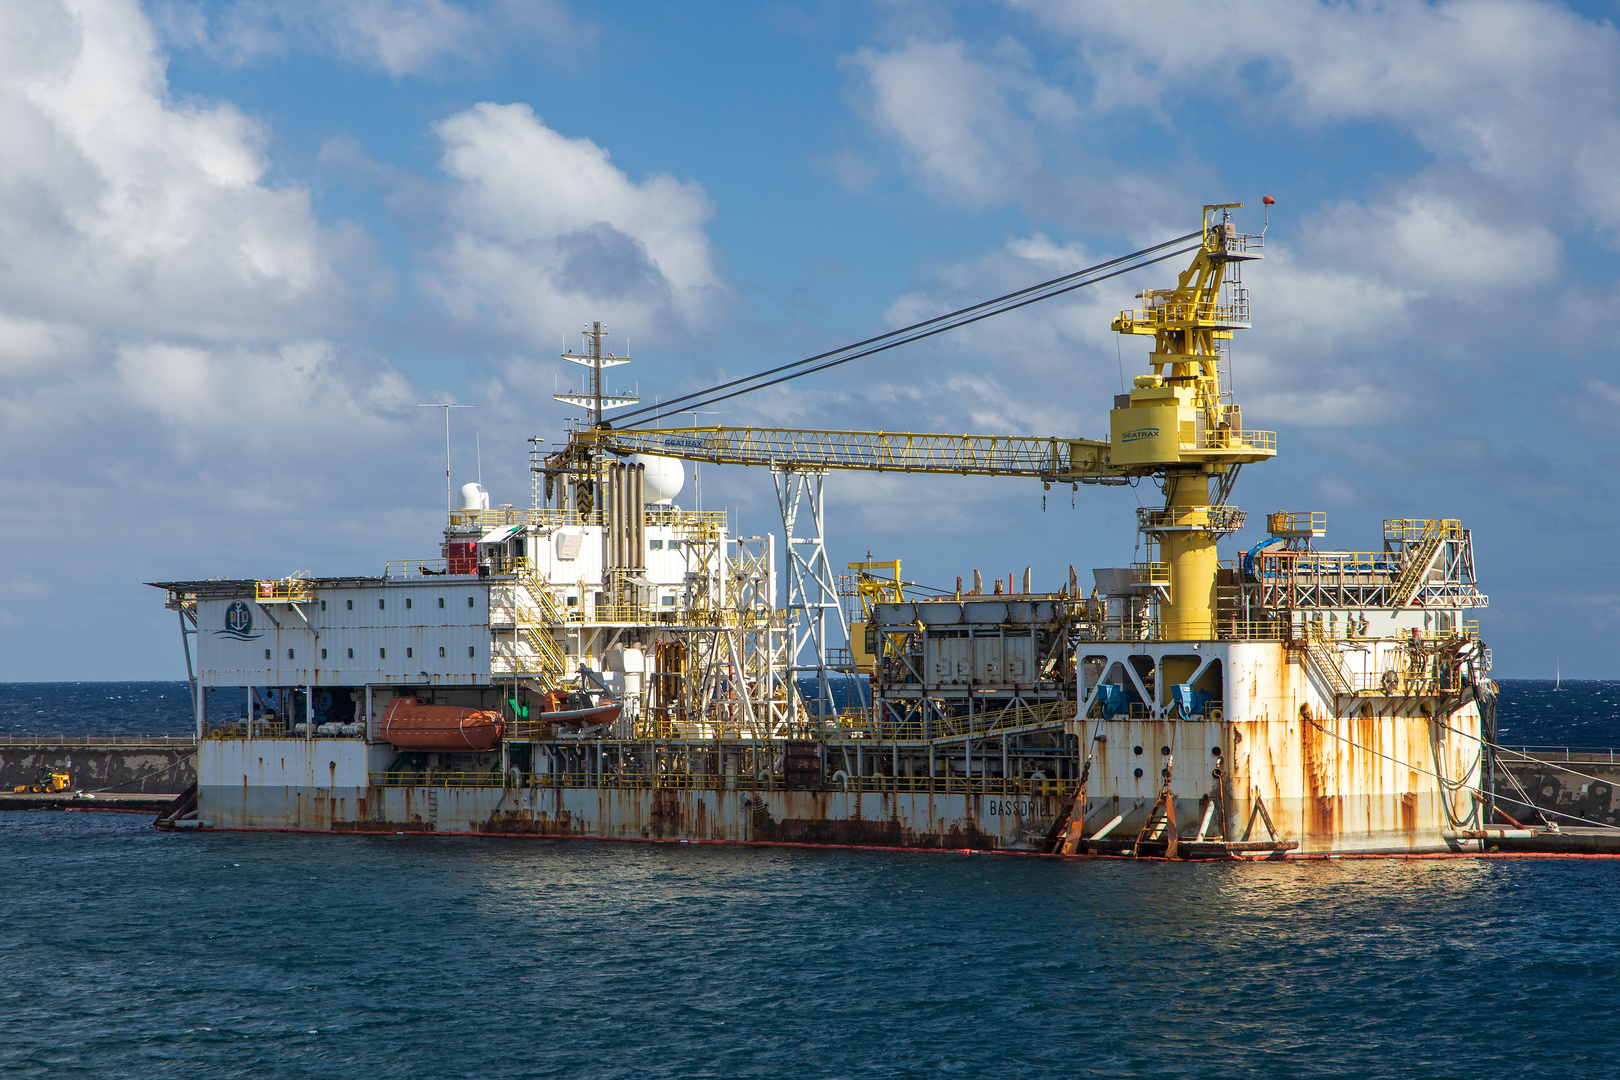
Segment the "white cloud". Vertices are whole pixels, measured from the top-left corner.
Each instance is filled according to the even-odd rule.
[[[162,418],[175,432],[188,439],[199,435],[221,437],[237,450],[263,453],[288,440],[318,438],[327,449],[338,449],[380,435],[391,422],[387,416],[413,405],[409,384],[388,366],[343,358],[329,342],[291,342],[272,350],[246,349],[212,350],[173,344],[130,344],[120,349],[116,365],[119,392],[127,400]],[[244,408],[274,422],[243,424]]]
[[[1308,126],[1356,119],[1392,124],[1442,160],[1455,161],[1518,192],[1573,199],[1580,211],[1609,228],[1620,226],[1620,192],[1612,182],[1614,160],[1620,157],[1620,35],[1611,23],[1590,21],[1560,5],[1532,0],[1451,0],[1439,3],[1326,3],[1289,0],[1173,0],[1127,5],[1068,0],[1010,0],[1049,29],[1071,38],[1095,84],[1093,106],[1104,111],[1145,108],[1163,117],[1165,95],[1187,88],[1244,105],[1252,123],[1278,117]]]
[[[476,63],[486,61],[515,44],[537,41],[575,46],[590,42],[593,31],[576,23],[563,0],[491,0],[468,3],[434,0],[240,0],[211,13],[189,0],[160,0],[156,14],[167,41],[177,46],[202,49],[235,63],[295,49],[333,55],[400,77],[430,72],[451,60]]]
[[[38,0],[7,10],[12,32],[0,36],[0,125],[9,149],[0,161],[0,315],[107,330],[165,331],[178,324],[202,336],[237,339],[277,334],[327,318],[346,290],[334,266],[356,247],[352,234],[321,228],[311,213],[307,190],[265,184],[264,132],[231,105],[178,104],[169,99],[163,68],[149,25],[132,0]]]
[[[105,539],[93,570],[41,564],[53,576],[132,601],[117,617],[140,624],[151,598],[127,596],[158,567],[195,561],[209,573],[236,566],[257,542],[288,541],[285,531],[320,504],[336,522],[373,520],[375,509],[351,501],[333,513],[335,481],[355,471],[387,472],[398,455],[399,406],[411,397],[402,377],[369,354],[332,345],[337,332],[364,319],[369,296],[345,285],[359,270],[376,279],[363,233],[319,223],[303,186],[271,182],[267,131],[230,103],[174,99],[153,29],[135,0],[25,0],[7,5],[0,47],[0,329],[0,455],[17,466],[0,479],[0,502],[16,507],[49,506],[52,517]],[[31,517],[0,516],[0,546],[19,551],[30,542]],[[0,587],[0,605],[27,606],[29,597],[15,582]]]
[[[895,142],[906,165],[928,192],[947,203],[976,208],[1014,202],[1044,218],[1072,223],[1107,221],[1118,231],[1163,234],[1163,224],[1186,203],[1173,190],[1191,174],[1168,183],[1159,175],[1122,167],[1101,157],[1093,147],[1107,144],[1083,126],[1088,114],[1067,90],[1040,76],[1027,49],[1009,37],[979,47],[956,39],[912,40],[891,49],[862,48],[845,58],[845,66],[859,73],[858,103],[875,129]]]
[[[845,189],[852,192],[861,191],[869,187],[877,175],[877,169],[853,148],[844,147],[832,153],[818,156],[812,160],[816,167],[836,177]]]
[[[1507,223],[1505,227],[1470,217],[1456,202],[1432,195],[1415,194],[1392,214],[1374,215],[1390,225],[1384,239],[1394,247],[1414,278],[1455,293],[1474,293],[1481,289],[1523,288],[1537,286],[1554,278],[1559,270],[1560,241],[1547,229],[1531,223]]]
[[[74,366],[84,358],[91,344],[91,334],[76,326],[26,318],[9,317],[0,312],[0,380],[26,376],[36,376]]]
[[[421,70],[443,54],[467,56],[473,54],[479,30],[477,18],[465,8],[439,0],[357,0],[351,3],[331,3],[327,1],[310,10],[311,21],[334,30],[333,45],[339,52],[373,64],[394,75]]]
[[[442,429],[415,402],[429,399],[371,347],[350,344],[359,329],[384,338],[401,328],[372,306],[381,279],[360,229],[320,223],[304,186],[273,180],[269,131],[231,104],[172,96],[155,33],[134,0],[34,0],[8,8],[0,55],[0,281],[0,456],[23,465],[0,479],[0,502],[21,507],[49,498],[57,521],[115,531],[118,543],[96,571],[118,586],[167,575],[354,571],[344,558],[379,559],[379,537],[410,536],[401,555],[431,550],[442,475]],[[712,210],[700,187],[659,175],[631,182],[595,144],[550,133],[523,106],[473,108],[444,122],[445,175],[386,187],[391,209],[408,196],[412,239],[445,224],[445,246],[427,245],[431,284],[466,321],[444,335],[474,348],[599,316],[621,320],[620,332],[699,327],[726,295],[703,228]],[[487,482],[509,502],[528,501],[524,453],[540,391],[530,362],[472,389],[480,411],[455,417],[457,477],[470,477],[474,426],[481,432]],[[379,66],[416,64],[410,41],[378,42]],[[27,544],[28,518],[0,518],[0,547]],[[431,398],[470,400],[454,367]],[[141,594],[122,609],[140,621],[152,599]],[[309,551],[311,521],[329,542]]]
[[[926,183],[948,197],[971,205],[1003,200],[1016,188],[1021,176],[1038,166],[1038,148],[1030,122],[1014,115],[1008,101],[1009,71],[971,58],[962,41],[911,42],[894,51],[860,49],[849,61],[864,73],[870,89],[870,117],[879,130],[897,139]],[[1044,101],[1057,92],[1043,88],[1038,100]]]
[[[1119,388],[1121,362],[1108,324],[1138,287],[1116,279],[863,360],[859,369],[838,369],[845,380],[858,380],[858,389],[839,392],[801,388],[779,396],[770,390],[749,404],[772,424],[1082,437],[1106,435],[1107,413]],[[1077,270],[1096,261],[1080,244],[1058,244],[1042,233],[1009,238],[1002,247],[973,260],[940,265],[924,284],[894,299],[884,313],[884,323],[896,328]],[[1126,343],[1125,367],[1136,374],[1146,349]]]
[[[608,152],[586,138],[567,138],[545,126],[527,106],[483,103],[438,123],[434,130],[445,147],[441,165],[449,180],[449,238],[426,282],[459,320],[476,325],[492,321],[499,330],[531,345],[549,347],[590,319],[601,318],[621,332],[682,331],[705,326],[727,298],[704,228],[714,211],[700,186],[660,173],[636,183],[611,163]]]
[[[0,407],[7,435],[39,449],[55,437],[82,437],[87,418],[104,431],[125,430],[145,415],[185,429],[194,441],[220,416],[226,436],[245,410],[306,408],[317,401],[294,392],[311,370],[307,346],[284,346],[288,340],[311,340],[351,313],[355,299],[345,287],[341,267],[363,247],[352,230],[325,228],[314,218],[306,189],[267,184],[266,136],[258,125],[229,104],[179,103],[171,98],[152,29],[134,0],[36,0],[8,8],[11,32],[0,37],[0,136],[11,150],[0,159]],[[325,375],[319,401],[360,400],[343,377]]]

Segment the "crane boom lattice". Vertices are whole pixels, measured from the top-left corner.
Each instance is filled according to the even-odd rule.
[[[801,469],[830,469],[1040,478],[1047,481],[1122,483],[1125,475],[1109,465],[1109,443],[1097,440],[901,432],[789,429],[746,427],[687,427],[623,430],[602,428],[575,431],[574,444],[593,447],[611,454],[651,454],[717,464],[773,466]]]

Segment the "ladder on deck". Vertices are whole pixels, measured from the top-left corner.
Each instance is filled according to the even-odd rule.
[[[1339,651],[1326,636],[1318,624],[1308,622],[1306,641],[1308,655],[1318,669],[1321,676],[1336,695],[1353,694],[1353,687],[1340,659]]]
[[[561,623],[562,617],[545,582],[537,578],[528,578],[520,581],[513,589],[515,636],[530,647],[540,661],[538,680],[547,692],[560,686],[566,673],[566,657],[551,628]]]
[[[1413,602],[1422,586],[1447,535],[1446,521],[1435,520],[1426,523],[1415,549],[1404,558],[1400,576],[1393,589],[1392,600],[1397,606],[1408,606]]]

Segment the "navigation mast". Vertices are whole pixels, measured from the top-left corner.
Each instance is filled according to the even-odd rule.
[[[592,322],[582,333],[587,340],[586,351],[579,353],[561,353],[563,359],[587,368],[590,373],[588,394],[555,393],[554,400],[587,410],[590,430],[603,428],[603,411],[640,403],[639,396],[604,392],[602,370],[631,362],[631,357],[602,351],[602,339],[609,335],[609,331],[600,320]],[[601,479],[596,458],[592,458],[584,472],[591,478],[583,484],[575,477],[574,507],[584,513],[597,506]]]

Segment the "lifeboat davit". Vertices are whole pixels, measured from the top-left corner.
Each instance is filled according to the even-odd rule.
[[[579,692],[571,694],[561,691],[552,691],[546,694],[539,719],[543,723],[589,726],[610,723],[618,719],[622,711],[622,703],[611,699],[595,702],[590,694]]]
[[[499,742],[503,728],[502,716],[498,712],[428,704],[419,698],[405,697],[391,700],[384,713],[379,735],[396,749],[441,752],[484,752],[493,749]]]

